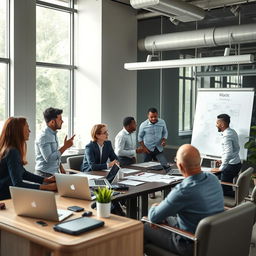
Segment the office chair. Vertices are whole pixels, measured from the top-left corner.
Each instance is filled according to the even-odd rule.
[[[67,162],[68,166],[69,169],[67,169],[65,170],[71,173],[79,173],[80,171],[81,166],[84,156],[85,155],[79,155],[77,156],[72,156],[67,158]]]
[[[155,224],[160,228],[166,229],[170,231],[186,237],[194,241],[194,256],[225,256],[229,255],[236,256],[248,255],[249,253],[252,229],[255,222],[256,210],[256,205],[250,202],[246,202],[235,207],[212,216],[207,217],[201,220],[198,225],[195,234],[188,235],[188,233],[176,228],[174,228],[164,224]],[[178,255],[163,249],[151,243],[144,244],[144,251],[147,256],[176,256]],[[149,222],[147,218],[143,217],[142,221]]]
[[[235,184],[227,182],[221,182],[221,184],[231,186],[235,189],[235,197],[224,196],[224,203],[226,207],[232,207],[236,206],[245,200],[249,193],[249,189],[251,178],[252,173],[254,169],[251,167],[250,167],[240,174],[239,175]]]

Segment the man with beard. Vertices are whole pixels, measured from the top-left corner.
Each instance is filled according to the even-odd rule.
[[[35,167],[38,175],[45,177],[49,177],[58,172],[65,173],[65,171],[61,163],[61,156],[64,152],[73,145],[74,134],[69,140],[66,135],[63,146],[59,148],[59,145],[57,135],[57,130],[61,129],[63,121],[62,118],[62,114],[63,110],[50,107],[45,110],[43,114],[44,114],[44,118],[47,126],[36,141],[35,145],[36,157],[36,165]]]
[[[221,114],[217,116],[216,126],[219,132],[221,132],[222,138],[222,156],[221,161],[217,161],[220,165],[219,169],[221,172],[221,181],[226,182],[233,182],[233,178],[237,176],[241,168],[241,163],[239,155],[240,146],[239,145],[238,136],[235,130],[229,127],[230,121],[230,116],[226,114]],[[222,185],[224,195],[230,196],[234,197],[234,192],[231,186]]]
[[[163,148],[166,144],[167,136],[168,138],[168,133],[165,121],[159,118],[158,117],[158,113],[156,108],[150,108],[148,111],[148,119],[141,123],[140,128],[139,126],[138,141],[139,143],[143,149],[144,153],[144,162],[146,162],[154,160],[158,160],[163,167],[164,169],[168,170],[169,166],[165,157],[163,153]]]

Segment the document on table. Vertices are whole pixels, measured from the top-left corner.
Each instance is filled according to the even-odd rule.
[[[146,182],[160,182],[169,184],[176,181],[183,179],[184,179],[184,177],[180,177],[167,175],[158,174],[150,173],[140,173],[137,175],[132,175],[124,177],[127,178],[129,180],[134,180]]]
[[[157,162],[149,161],[150,162],[146,162],[133,164],[130,166],[142,167],[147,168],[159,165],[161,163]]]
[[[205,167],[201,167],[201,170],[206,172],[210,172],[212,169],[213,168]]]
[[[136,186],[146,183],[141,181],[127,180],[122,181],[117,183],[120,184],[131,186]]]
[[[120,168],[121,172],[123,172],[125,174],[135,173],[136,172],[140,172],[140,170],[130,169],[126,168],[122,168],[121,170]]]
[[[89,179],[87,180],[96,179],[104,178],[104,176],[95,175],[87,174],[83,172],[77,174],[73,174],[73,175],[86,177]]]

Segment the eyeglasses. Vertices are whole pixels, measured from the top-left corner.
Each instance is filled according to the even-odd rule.
[[[99,133],[102,134],[107,135],[108,133],[108,131],[104,131],[106,132]]]

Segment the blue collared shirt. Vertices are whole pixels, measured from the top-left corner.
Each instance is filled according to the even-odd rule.
[[[147,119],[142,123],[141,124],[139,128],[138,138],[138,142],[139,142],[143,141],[145,146],[151,151],[152,151],[156,148],[161,152],[163,151],[163,147],[161,146],[161,142],[163,138],[167,139],[168,135],[168,133],[165,121],[159,118],[157,123],[153,124]]]
[[[221,142],[222,148],[222,163],[219,169],[222,170],[226,168],[228,164],[237,164],[241,162],[240,160],[239,153],[240,148],[239,143],[238,136],[235,130],[230,128],[226,128],[222,133],[222,144]]]
[[[48,173],[53,174],[59,171],[60,162],[61,154],[59,150],[59,145],[57,135],[57,131],[53,131],[51,128],[47,127],[45,129],[40,136],[36,141],[35,145],[36,159],[36,164],[35,169],[44,172]]]
[[[182,182],[174,187],[165,199],[158,206],[154,206],[150,208],[148,216],[150,221],[157,223],[161,222],[170,216],[177,216],[177,226],[181,229],[190,232],[194,233],[198,224],[200,220],[208,216],[224,211],[224,203],[223,192],[220,184],[216,176],[211,173],[207,172],[201,172],[201,173],[185,178]]]

